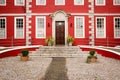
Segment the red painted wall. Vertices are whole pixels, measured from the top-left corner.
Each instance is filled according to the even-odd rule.
[[[6,36],[7,34],[6,39],[0,39],[0,45],[5,46],[19,46],[17,45],[21,46],[25,45],[26,41],[25,43],[26,35],[25,37],[26,26],[25,25],[27,24],[24,23],[24,31],[25,29],[24,34],[24,38],[22,39],[15,39],[14,36],[14,29],[15,31],[14,26],[14,18],[16,17],[12,16],[7,16],[6,19],[6,33],[7,31]],[[19,17],[24,17],[24,21],[25,23],[25,17],[23,16],[16,16]]]
[[[62,10],[68,13],[88,13],[89,10],[88,5],[91,3],[88,3],[88,0],[84,0],[84,5],[80,6],[74,5],[74,0],[65,0],[65,5],[57,6],[55,4],[54,0],[49,0],[45,1],[47,2],[45,6],[36,5],[36,0],[35,0],[30,3],[31,5],[32,3],[32,8],[30,8],[32,11],[32,13],[46,13],[50,14],[53,13],[58,10]],[[115,16],[103,16],[99,15],[100,18],[101,17],[106,17],[106,36],[107,38],[102,39],[104,38],[99,39],[95,37],[95,45],[100,46],[113,46],[120,45],[120,39],[114,39],[114,26],[113,21]],[[7,39],[0,39],[0,46],[16,46],[25,45],[25,38],[23,39],[14,39],[14,16],[0,16],[1,17],[6,17],[7,23]],[[6,14],[4,13],[13,14],[25,14],[26,5],[22,6],[15,6],[14,4],[14,0],[5,0],[7,1],[6,6],[0,6],[0,14]],[[113,4],[113,0],[106,0],[106,5],[104,6],[96,6],[96,4],[94,8],[95,14],[97,13],[99,14],[99,13],[103,14],[104,13],[108,14],[113,13],[120,13],[120,6],[114,6]],[[85,16],[85,38],[75,38],[74,46],[75,45],[89,45],[89,35],[90,37],[89,30],[89,20],[91,20],[87,17],[89,16]],[[37,45],[35,44],[42,45],[46,45],[45,43],[45,39],[36,39],[35,34],[35,16],[37,15],[33,15],[31,19],[32,20],[31,22],[33,23],[29,24],[33,27],[29,30],[32,32],[30,35],[32,37],[31,41],[32,45]],[[46,16],[46,36],[52,36],[52,20],[47,14],[47,16],[43,14],[42,16]],[[74,16],[73,15],[69,18],[68,19],[68,34],[73,36],[74,38]],[[96,19],[95,20],[95,34],[96,32]],[[72,23],[72,27],[70,27],[70,23]],[[50,27],[48,27],[48,22],[50,25]],[[16,17],[20,17],[22,16],[18,16]],[[26,24],[24,24],[25,26],[26,28]],[[96,18],[97,16],[95,16],[95,17]],[[117,15],[116,17],[118,17]],[[25,21],[25,18],[24,19]],[[96,37],[96,34],[95,35]]]
[[[119,5],[115,6],[117,5],[113,5],[113,0],[104,0],[106,1],[106,5],[104,6],[97,6],[95,5],[94,9],[95,7],[94,11],[95,9],[95,13],[120,13],[120,8],[119,10],[120,6]]]
[[[3,13],[1,14],[6,13],[25,13],[25,8],[26,10],[25,6],[15,6],[14,3],[15,0],[6,0],[6,6],[0,6],[0,13]]]
[[[89,20],[88,16],[84,16],[85,20],[84,18],[85,22],[85,38],[75,38],[74,33],[74,27],[75,29],[74,24],[74,18],[75,16],[72,17],[73,27],[69,29],[69,35],[70,33],[73,37],[74,35],[75,40],[74,45],[88,45],[89,43],[89,25],[88,20]]]
[[[86,51],[95,50],[97,53],[102,55],[103,56],[116,59],[120,60],[120,56],[116,54],[109,51],[102,50],[98,49],[88,48],[81,48],[83,47],[79,48],[83,50],[81,51]],[[99,58],[98,57],[98,59],[99,59]]]
[[[85,5],[81,6],[74,6],[74,0],[65,0],[65,5],[61,5],[59,6],[57,5],[56,7],[55,2],[55,0],[48,0],[45,2],[47,2],[45,6],[43,6],[37,5],[36,7],[36,2],[34,1],[30,4],[33,4],[31,10],[32,8],[33,13],[40,13],[38,12],[43,13],[53,13],[58,10],[62,10],[66,12],[70,12],[75,13],[79,12],[80,13],[85,13],[86,12],[87,14],[88,10],[88,1],[86,0],[84,0],[85,2],[84,1]]]
[[[32,45],[38,45],[36,44],[42,45],[46,45],[45,42],[45,38],[40,39],[42,38],[36,38],[36,34],[35,30],[37,29],[35,29],[36,23],[36,16],[32,16],[31,20],[32,20],[31,26],[32,25],[31,31],[32,31],[31,35],[32,39],[31,42],[32,40]],[[48,16],[46,16],[46,37],[51,36],[52,36],[52,19]],[[48,22],[50,25],[51,26],[48,26]],[[44,16],[44,15],[43,14],[43,16]]]
[[[114,16],[95,16],[95,45],[98,46],[112,46],[113,47],[117,45],[120,45],[120,38],[114,38]],[[96,38],[96,17],[105,17],[106,19],[106,38]],[[118,17],[117,15],[116,17]]]
[[[90,51],[90,50],[95,50],[98,54],[101,54],[102,56],[109,57],[109,58],[114,58],[114,59],[117,59],[120,60],[120,56],[114,53],[113,53],[109,51],[101,50],[100,49],[93,49],[93,48],[83,48],[82,47],[80,49],[82,49],[83,51]],[[21,53],[21,50],[23,50],[24,48],[22,49],[11,50],[11,51],[8,51],[0,54],[0,58],[5,58],[5,57],[13,57],[13,56],[16,56]],[[35,51],[36,49],[39,49],[37,47],[36,48],[27,48],[29,51]],[[99,59],[99,56],[98,59]],[[26,49],[26,48],[25,49]]]
[[[26,48],[22,48],[24,49],[18,49],[5,52],[0,54],[0,58],[11,57],[16,56],[20,54],[21,54],[21,50],[26,49]],[[29,51],[34,51],[39,48],[27,48]]]

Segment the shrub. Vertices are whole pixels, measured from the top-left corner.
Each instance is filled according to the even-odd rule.
[[[21,51],[23,57],[28,56],[29,52],[27,49],[25,49]]]
[[[49,42],[52,46],[54,43],[54,38],[50,36],[51,37],[47,37],[46,39],[46,43],[49,44]]]
[[[95,52],[95,50],[90,50],[89,54],[92,56],[94,56]]]
[[[67,41],[68,45],[71,41],[72,44],[74,42],[74,38],[73,37],[69,35],[67,38]]]

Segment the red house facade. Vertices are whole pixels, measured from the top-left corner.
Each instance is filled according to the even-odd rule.
[[[78,45],[107,46],[116,46],[120,45],[120,0],[0,0],[0,46],[12,46],[33,45],[46,45],[45,41],[46,37],[51,36],[55,39],[55,45],[67,45],[67,41],[66,39],[68,35],[69,35],[73,36],[75,40],[73,45]]]

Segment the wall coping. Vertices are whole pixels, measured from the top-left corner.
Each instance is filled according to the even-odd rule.
[[[93,46],[81,45],[77,45],[81,48],[90,48],[102,50],[111,52],[120,56],[120,52],[115,51],[108,49],[105,48],[117,49],[120,49],[120,48],[114,47],[110,47],[98,46]]]
[[[5,49],[6,48],[11,48],[9,49],[8,49],[0,51],[0,54],[10,51],[15,50],[26,48],[38,48],[43,45],[34,45],[32,46],[21,46],[9,47],[1,47]]]

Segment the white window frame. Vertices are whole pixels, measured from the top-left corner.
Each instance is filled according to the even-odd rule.
[[[113,0],[113,5],[120,5],[120,2],[119,3],[115,3],[115,0]],[[119,2],[120,0],[118,0]]]
[[[45,1],[45,3],[43,4],[39,4],[38,0],[36,0],[36,5],[46,5],[46,0]]]
[[[82,3],[80,4],[77,3],[76,0],[74,0],[74,5],[84,5],[84,0],[82,0]]]
[[[55,5],[65,5],[65,0],[63,0],[63,4],[57,4],[57,1],[55,0]]]
[[[36,16],[36,30],[35,28],[36,32],[35,30],[36,34],[36,38],[46,38],[46,17],[44,16]],[[44,18],[44,35],[45,33],[44,37],[38,37],[37,34],[38,34],[37,29],[38,24],[37,23],[37,19],[39,18]]]
[[[105,6],[106,4],[106,0],[104,0],[104,4],[98,4],[98,0],[95,0],[96,7],[97,6]]]
[[[5,4],[0,4],[0,6],[6,6],[6,0],[4,0],[5,2]]]
[[[24,6],[25,4],[25,0],[23,0],[23,4],[17,4],[17,0],[14,0],[15,7],[16,6]]]
[[[6,34],[7,30],[7,25],[6,27],[7,24],[6,17],[0,17],[0,19],[5,19],[5,37],[4,38],[0,38],[1,39],[6,39],[7,33]]]
[[[115,34],[116,33],[115,28],[115,20],[116,18],[120,18],[120,17],[114,17],[114,38],[120,38],[120,37],[116,37]]]
[[[75,16],[74,19],[74,27],[75,25],[74,30],[74,34],[75,38],[85,38],[85,17],[83,16]],[[82,18],[83,20],[83,36],[82,37],[78,37],[76,34],[76,19],[78,18]]]
[[[106,38],[106,17],[96,17],[96,38]],[[98,30],[97,29],[97,19],[99,18],[103,18],[104,20],[104,36],[103,37],[99,37],[97,34]]]
[[[25,28],[24,21],[24,17],[14,17],[14,38],[17,39],[24,39],[24,34]],[[17,37],[16,32],[17,34],[16,29],[16,19],[23,19],[23,37],[21,38]]]

